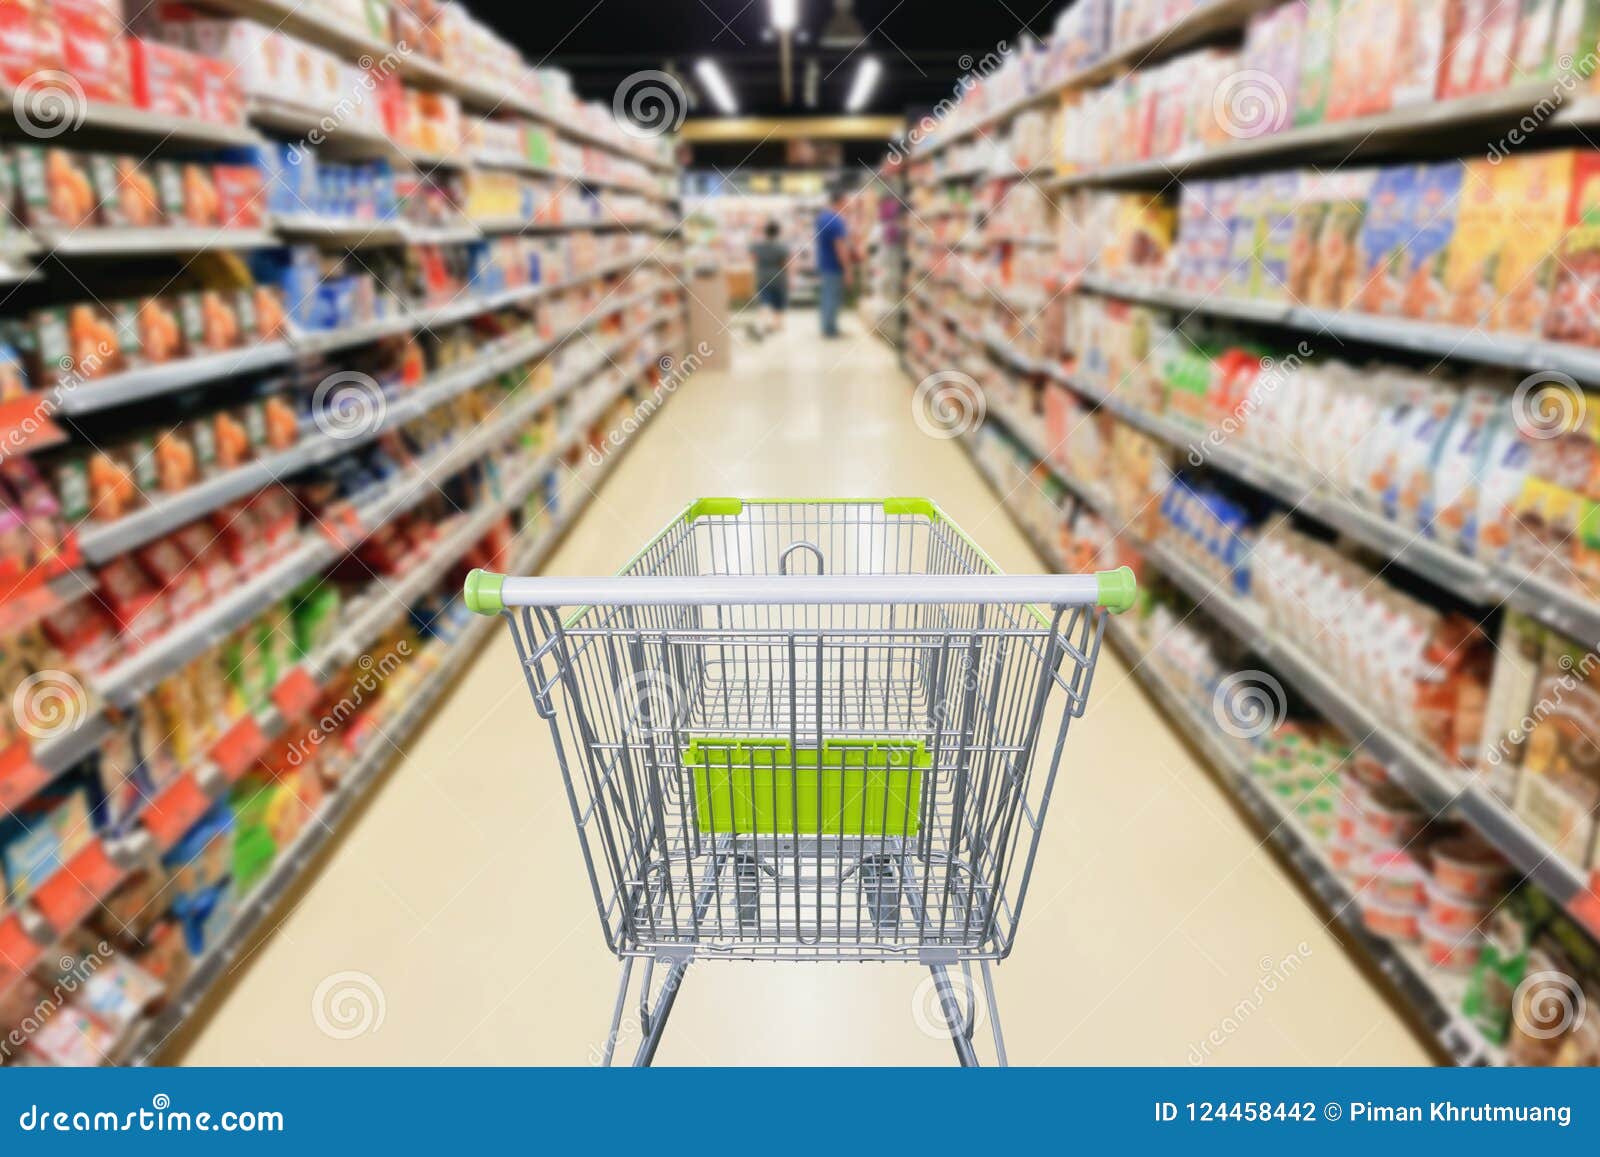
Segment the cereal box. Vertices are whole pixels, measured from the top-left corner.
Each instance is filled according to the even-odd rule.
[[[1398,20],[1393,105],[1397,108],[1432,101],[1437,94],[1445,48],[1446,30],[1450,0],[1409,0],[1398,6]]]
[[[1498,265],[1507,227],[1507,220],[1499,184],[1505,167],[1486,160],[1474,160],[1464,166],[1454,233],[1450,240],[1446,277],[1447,301],[1443,320],[1452,324],[1472,327],[1488,323],[1493,314]]]
[[[1302,173],[1292,170],[1268,175],[1263,178],[1260,202],[1262,213],[1259,224],[1257,297],[1273,301],[1289,301],[1290,265],[1296,226],[1296,217]]]
[[[1449,243],[1456,226],[1457,206],[1464,167],[1457,161],[1419,166],[1415,189],[1408,205],[1405,224],[1406,238],[1402,259],[1403,281],[1398,304],[1400,315],[1416,320],[1439,321],[1447,311],[1446,264]]]
[[[1600,154],[1582,151],[1574,159],[1556,280],[1544,321],[1544,335],[1552,339],[1600,346]]]
[[[1352,306],[1365,311],[1380,314],[1398,314],[1406,280],[1410,233],[1411,206],[1419,193],[1421,166],[1398,166],[1380,170],[1372,184],[1360,238],[1360,280]]]
[[[1510,67],[1513,83],[1540,79],[1548,75],[1552,66],[1552,49],[1560,0],[1521,0],[1520,29],[1516,39],[1515,54]]]
[[[1482,46],[1472,84],[1472,92],[1495,91],[1505,87],[1510,80],[1514,54],[1516,50],[1521,9],[1520,0],[1487,0],[1480,31]]]
[[[1558,264],[1555,256],[1564,231],[1574,154],[1567,149],[1542,153],[1518,154],[1501,163],[1499,176],[1503,210],[1507,215],[1504,240],[1496,270],[1496,302],[1491,324],[1495,329],[1520,333],[1539,333],[1549,302]]]
[[[1308,305],[1339,309],[1346,308],[1354,298],[1360,286],[1359,240],[1368,197],[1375,173],[1369,169],[1355,169],[1328,174],[1329,202],[1317,239],[1314,269],[1305,300]]]
[[[1478,71],[1478,62],[1484,46],[1483,24],[1488,14],[1489,5],[1498,0],[1449,0],[1446,23],[1445,48],[1437,95],[1442,99],[1455,99],[1474,92],[1474,81]]]
[[[1325,119],[1333,75],[1333,56],[1339,41],[1336,33],[1340,16],[1339,0],[1308,0],[1301,43],[1302,49],[1297,78],[1294,123],[1300,125],[1317,123]]]

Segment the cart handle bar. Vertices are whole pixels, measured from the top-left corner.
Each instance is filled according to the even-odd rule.
[[[1116,613],[1131,608],[1138,590],[1132,569],[1125,567],[1083,575],[799,575],[655,577],[515,577],[473,568],[464,583],[464,600],[469,611],[494,616],[509,607],[538,607],[698,605],[904,604],[1043,604],[1057,607],[1095,605]]]

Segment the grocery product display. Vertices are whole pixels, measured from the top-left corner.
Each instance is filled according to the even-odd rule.
[[[0,194],[10,290],[0,314],[0,534],[5,538],[0,647],[12,709],[0,725],[0,1064],[132,1064],[156,1059],[308,870],[485,637],[454,595],[472,566],[536,570],[587,503],[624,438],[672,392],[671,367],[687,348],[671,140],[629,137],[606,110],[579,101],[564,74],[535,67],[456,3],[311,3],[281,22],[170,3],[125,9],[114,0],[5,5],[7,86],[51,82],[82,97],[84,133],[34,132],[0,146]],[[42,1001],[58,1014],[34,1026]]]
[[[1027,44],[972,83],[908,158],[910,261],[904,363],[931,421],[952,425],[1028,536],[1065,571],[1131,564],[1147,592],[1141,616],[1109,629],[1150,694],[1282,852],[1288,869],[1342,923],[1445,1055],[1460,1063],[1600,1063],[1589,1026],[1532,1036],[1511,1004],[1523,977],[1554,968],[1580,993],[1594,994],[1597,781],[1578,752],[1597,737],[1589,677],[1600,603],[1594,563],[1597,343],[1588,268],[1596,159],[1576,128],[1591,115],[1596,6],[1587,0],[1529,5],[1425,3],[1234,4],[1083,0],[1062,13],[1047,41]],[[1540,141],[1507,131],[1554,91],[1553,132]]]

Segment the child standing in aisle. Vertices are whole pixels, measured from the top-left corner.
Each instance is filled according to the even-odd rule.
[[[766,330],[775,334],[781,329],[783,314],[786,309],[789,289],[788,278],[789,248],[780,240],[781,228],[777,221],[769,220],[764,229],[764,238],[751,246],[757,297],[767,311]]]
[[[822,336],[829,339],[839,337],[838,317],[842,301],[845,277],[849,269],[848,229],[843,214],[847,200],[847,194],[843,186],[834,188],[828,206],[817,217],[815,238],[816,262],[819,285],[819,310]]]

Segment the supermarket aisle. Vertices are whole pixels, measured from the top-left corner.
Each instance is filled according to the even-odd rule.
[[[517,676],[510,640],[501,633],[415,741],[374,802],[276,932],[237,972],[233,988],[180,1058],[193,1064],[588,1063],[597,1052],[615,995],[616,963],[605,953],[548,735]],[[1107,647],[1087,715],[1070,736],[1066,784],[1051,815],[1018,949],[997,975],[1013,1063],[1425,1064],[1427,1056],[1151,707]],[[935,497],[1011,571],[1040,565],[958,445],[921,435],[911,417],[909,388],[885,345],[865,336],[823,344],[809,315],[796,316],[783,339],[737,349],[734,374],[693,377],[657,416],[551,563],[558,574],[611,573],[688,499],[699,495],[926,494]],[[709,964],[690,973],[658,1057],[659,1063],[951,1063],[948,1041],[919,1029],[914,996],[925,972],[911,966]],[[343,1040],[341,1012],[369,1026]]]

